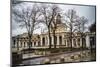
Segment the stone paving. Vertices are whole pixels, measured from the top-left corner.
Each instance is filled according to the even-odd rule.
[[[47,64],[60,63],[74,62],[86,61],[90,61],[91,59],[90,50],[83,50],[85,51],[80,51],[68,53],[64,53],[57,55],[49,56],[36,58],[27,60],[24,60],[23,63],[25,65],[29,65],[33,64],[31,65],[42,64]]]

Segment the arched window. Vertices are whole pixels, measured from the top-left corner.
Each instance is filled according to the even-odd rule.
[[[62,45],[62,38],[63,37],[59,36],[59,44]]]
[[[43,40],[42,43],[44,47],[45,44],[45,39],[44,36],[42,40]]]

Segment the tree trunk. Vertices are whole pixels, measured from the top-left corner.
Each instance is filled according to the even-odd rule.
[[[50,29],[48,27],[48,31],[49,35],[48,33],[49,43],[49,48],[51,48],[51,42],[50,33]]]
[[[53,34],[54,40],[54,48],[56,48],[55,36],[55,30],[53,30]]]
[[[30,51],[32,43],[31,44],[31,39],[32,35],[29,34],[29,44],[28,42],[29,47],[29,51]]]
[[[72,52],[72,33],[71,31],[70,38],[70,46],[71,44],[70,49]]]

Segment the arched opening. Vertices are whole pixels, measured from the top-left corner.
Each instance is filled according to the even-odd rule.
[[[25,45],[25,41],[24,43],[24,47],[27,47]]]
[[[62,38],[63,37],[59,36],[59,44],[62,45]]]
[[[44,47],[45,45],[45,39],[44,36],[42,40],[43,40],[42,43]]]
[[[34,46],[36,46],[36,42],[34,42]]]

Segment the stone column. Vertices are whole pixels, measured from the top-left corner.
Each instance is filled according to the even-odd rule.
[[[17,39],[15,42],[15,48],[17,48]]]
[[[16,47],[18,51],[19,49],[19,44],[17,39],[16,41]]]
[[[23,48],[26,48],[24,42],[23,40]]]
[[[67,43],[68,37],[66,40],[66,46],[69,47],[68,42]]]
[[[47,36],[45,36],[45,46],[47,46]]]
[[[65,45],[67,46],[65,47],[68,47],[67,40],[66,38],[65,42],[66,41]]]
[[[78,48],[78,39],[76,38],[75,42],[76,40],[76,48]]]
[[[24,45],[25,49],[27,46],[27,42],[25,42],[25,47]]]
[[[27,42],[25,42],[25,49],[27,46]]]
[[[36,41],[36,46],[38,46],[38,41]]]
[[[72,41],[72,47],[75,47],[73,38]]]
[[[49,38],[47,34],[47,41],[49,47]]]
[[[24,42],[22,40],[21,48],[24,48]]]
[[[54,38],[53,35],[51,41],[52,39],[52,45],[54,45]]]
[[[82,47],[82,38],[80,38],[80,47]]]
[[[23,42],[23,48],[25,48],[24,41]]]
[[[40,41],[41,47],[43,45],[42,42],[43,41],[42,38],[43,38],[41,34]]]
[[[32,43],[32,47],[34,47],[34,40]]]
[[[21,42],[19,40],[18,43],[19,48],[21,48]]]
[[[57,45],[59,45],[59,35],[57,35]]]
[[[19,41],[18,39],[17,43],[18,41],[18,46],[20,49]]]
[[[88,34],[86,37],[86,47],[89,48],[90,48],[90,38]]]

